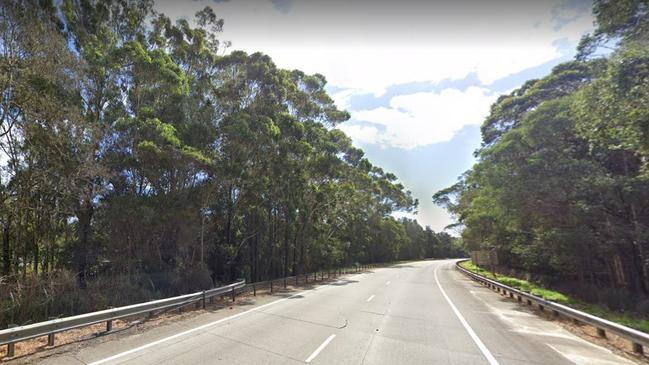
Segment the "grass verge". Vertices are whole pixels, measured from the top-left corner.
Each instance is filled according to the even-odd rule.
[[[612,311],[600,305],[588,303],[572,298],[562,293],[542,287],[535,283],[520,279],[498,274],[494,274],[474,264],[470,261],[466,261],[459,264],[464,268],[472,272],[503,284],[517,289],[543,298],[547,300],[562,304],[617,323],[625,326],[649,333],[649,320],[638,314]]]

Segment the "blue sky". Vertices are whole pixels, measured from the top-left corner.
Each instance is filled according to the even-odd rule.
[[[190,18],[196,11],[209,4],[226,21],[222,39],[232,41],[232,48],[251,52],[260,51],[270,55],[280,67],[322,74],[329,80],[329,90],[338,106],[351,112],[352,119],[340,126],[366,154],[373,163],[395,174],[421,203],[415,216],[418,222],[439,231],[453,221],[442,208],[434,206],[431,197],[436,191],[451,184],[474,163],[472,152],[480,145],[479,126],[488,113],[490,106],[500,94],[507,93],[529,79],[544,76],[556,65],[572,58],[579,37],[592,29],[591,2],[586,0],[461,0],[447,1],[327,0],[206,0],[190,2],[157,1],[156,8],[170,16]]]

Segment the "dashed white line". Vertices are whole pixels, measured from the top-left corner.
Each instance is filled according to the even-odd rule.
[[[463,326],[486,358],[490,365],[499,365],[498,361],[495,358],[476,334],[462,315],[453,303],[444,290],[441,285],[439,281],[437,273],[439,266],[437,266],[434,271],[434,277],[438,287],[446,300],[449,304],[453,311],[460,321]]]
[[[191,333],[196,332],[239,317],[244,315],[285,301],[294,298],[298,298],[313,290],[305,290],[296,294],[253,308],[244,311],[225,318],[220,319],[170,336],[146,344],[114,355],[94,362],[88,363],[88,365],[98,365],[106,363],[129,355],[155,346]],[[327,286],[323,289],[329,288],[333,288],[333,286]]]
[[[386,286],[390,285],[391,281],[387,281],[385,284]]]
[[[304,361],[307,363],[309,363],[318,356],[319,353],[337,336],[334,334],[332,334]]]
[[[376,295],[371,295],[366,301],[366,302],[370,302],[375,296]]]

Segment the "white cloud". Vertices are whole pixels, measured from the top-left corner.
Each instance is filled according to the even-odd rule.
[[[488,114],[490,105],[494,102],[497,95],[492,94],[489,90],[477,87],[470,87],[464,91],[456,89],[445,89],[438,93],[432,92],[426,92],[395,96],[390,101],[389,107],[380,107],[375,109],[358,111],[352,114],[353,120],[339,127],[355,140],[367,144],[376,144],[406,149],[410,149],[420,146],[449,141],[455,133],[467,125],[480,124]],[[367,122],[362,124],[352,121]]]
[[[156,7],[172,16],[189,16],[206,5],[213,5],[218,15],[226,19],[222,38],[233,42],[233,49],[242,49],[249,52],[261,51],[270,55],[280,67],[301,69],[309,73],[322,73],[335,87],[356,90],[360,93],[371,92],[380,96],[390,85],[421,81],[437,82],[446,79],[459,79],[475,71],[481,82],[487,84],[504,77],[558,58],[560,54],[555,41],[562,38],[576,43],[583,32],[593,28],[590,14],[577,14],[568,7],[558,7],[564,0],[534,1],[413,1],[396,2],[316,0],[295,1],[288,12],[277,11],[270,0],[248,0],[243,1],[182,3],[158,1]]]
[[[331,96],[336,106],[341,109],[348,109],[349,107],[351,97],[358,94],[360,90],[352,89],[345,89],[332,93]]]
[[[194,1],[156,0],[156,8],[173,18],[180,16],[189,17],[209,4],[226,21],[221,39],[232,41],[233,47],[250,53],[260,51],[270,55],[279,67],[323,74],[337,91],[332,96],[339,107],[348,108],[351,96],[370,93],[381,96],[389,86],[414,82],[435,83],[444,80],[459,80],[474,72],[480,83],[464,91],[449,89],[436,93],[420,93],[393,97],[387,107],[352,112],[352,120],[339,126],[357,142],[370,143],[407,149],[450,140],[454,134],[464,126],[482,122],[496,96],[489,93],[484,87],[495,81],[562,57],[559,39],[575,45],[583,33],[593,28],[590,4],[585,4],[576,12],[573,5],[585,0],[465,0],[443,1],[402,0],[398,1],[363,0],[294,0],[286,11],[278,11],[270,0]],[[430,178],[417,175],[404,183],[415,191],[421,203],[417,217],[421,223],[431,224],[436,231],[451,222],[450,217],[431,203]],[[470,166],[458,166],[450,180]],[[375,162],[384,167],[389,161],[380,159]],[[430,156],[431,160],[448,158],[448,156]]]

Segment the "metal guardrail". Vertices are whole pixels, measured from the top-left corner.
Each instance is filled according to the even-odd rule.
[[[107,331],[112,330],[112,321],[126,317],[173,307],[181,307],[188,304],[202,301],[205,307],[205,300],[218,295],[235,292],[245,287],[245,279],[229,285],[190,294],[110,309],[57,319],[6,329],[0,331],[0,345],[8,345],[7,357],[12,357],[14,353],[14,343],[42,336],[48,335],[48,346],[54,346],[54,333],[105,322]]]
[[[189,304],[201,302],[204,309],[208,298],[211,302],[215,296],[230,294],[234,302],[236,294],[252,290],[255,296],[258,288],[269,287],[272,294],[273,284],[281,281],[285,289],[290,280],[294,280],[295,285],[298,285],[300,277],[304,278],[304,283],[315,282],[319,275],[322,280],[340,275],[374,267],[374,265],[358,265],[353,267],[322,271],[294,276],[247,284],[243,280],[221,287],[179,296],[94,312],[21,326],[0,330],[0,345],[7,345],[7,357],[15,357],[15,343],[43,336],[48,336],[48,346],[54,346],[55,334],[60,332],[104,322],[106,322],[106,332],[112,331],[112,321],[123,318],[176,307],[180,308]]]
[[[562,315],[571,319],[577,323],[584,323],[592,326],[596,328],[599,337],[606,338],[607,331],[615,334],[630,341],[634,352],[638,354],[643,354],[643,347],[649,347],[649,334],[604,319],[575,309],[558,303],[553,302],[526,292],[516,289],[474,273],[460,266],[460,263],[468,261],[468,259],[456,261],[456,268],[474,280],[513,298],[516,296],[519,302],[525,300],[528,305],[537,304],[540,310],[549,309],[556,316]]]

